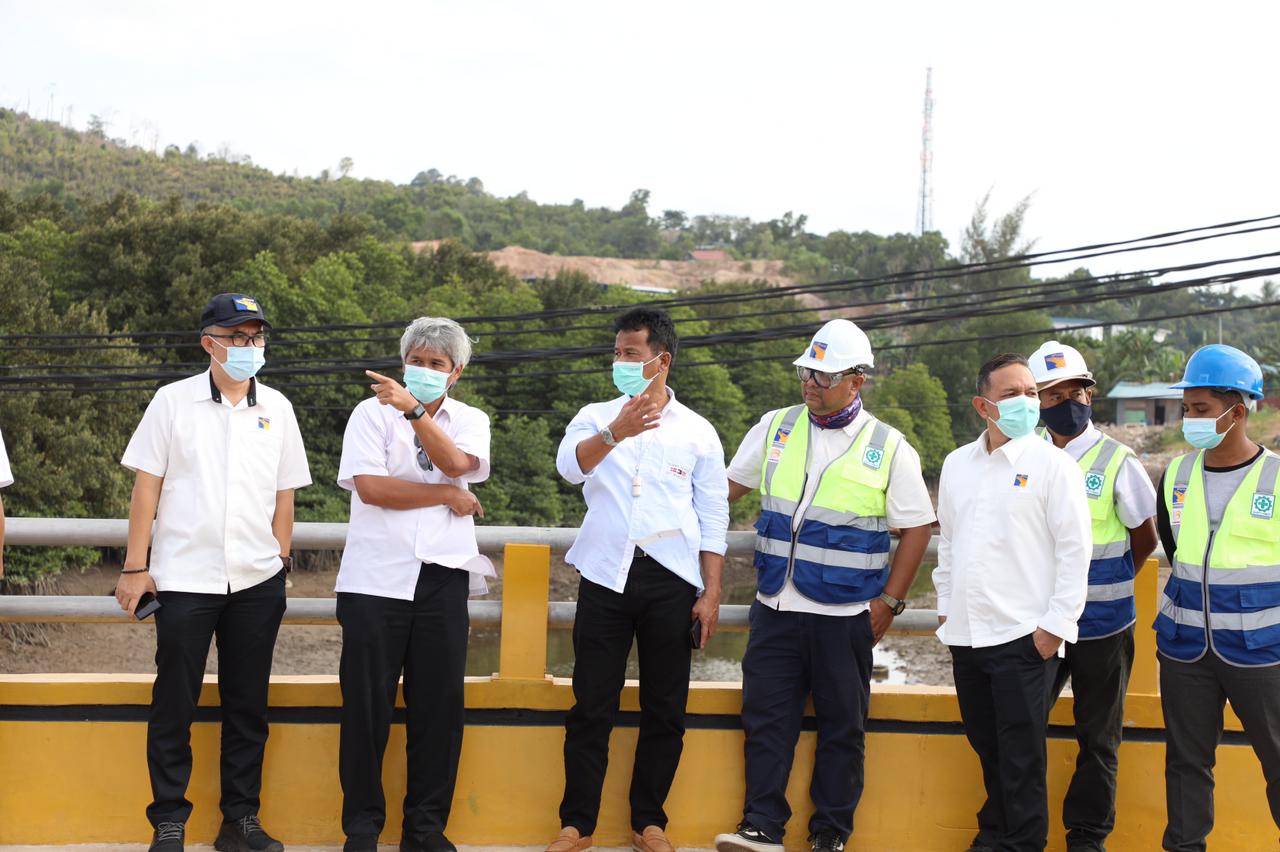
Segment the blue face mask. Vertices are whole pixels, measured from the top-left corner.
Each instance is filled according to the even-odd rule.
[[[1032,433],[1040,417],[1040,407],[1038,398],[1030,397],[1024,395],[1001,400],[997,403],[984,397],[984,400],[997,406],[1000,416],[994,423],[997,429],[1012,441]]]
[[[238,381],[246,381],[255,376],[265,363],[265,354],[263,348],[251,346],[239,347],[228,347],[218,343],[227,351],[227,360],[221,364],[224,371],[232,378]]]
[[[613,380],[616,388],[622,393],[633,397],[643,393],[653,379],[646,379],[643,374],[644,368],[648,364],[659,359],[660,355],[646,362],[633,362],[615,361],[612,366]]]
[[[1182,429],[1184,437],[1189,444],[1198,449],[1212,449],[1218,446],[1234,426],[1234,421],[1225,433],[1217,433],[1217,424],[1220,419],[1230,413],[1229,409],[1217,418],[1184,418],[1182,422]]]
[[[441,397],[448,390],[448,383],[451,373],[438,371],[415,365],[406,365],[404,369],[405,386],[415,398],[424,404],[431,404]]]

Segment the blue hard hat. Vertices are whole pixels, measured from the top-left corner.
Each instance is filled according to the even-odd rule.
[[[1259,364],[1251,357],[1240,350],[1224,344],[1211,344],[1202,347],[1194,352],[1187,361],[1182,381],[1169,387],[1177,389],[1194,388],[1211,388],[1237,391],[1254,399],[1261,399],[1263,395],[1263,376]]]

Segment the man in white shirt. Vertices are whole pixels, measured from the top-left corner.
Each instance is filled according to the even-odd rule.
[[[216,636],[219,655],[218,683],[221,709],[221,809],[225,819],[215,843],[216,849],[278,852],[284,847],[264,831],[258,818],[263,756],[268,733],[267,712],[268,686],[275,640],[285,608],[285,589],[294,514],[294,490],[311,482],[301,435],[289,400],[256,380],[270,326],[256,300],[240,293],[215,295],[201,314],[199,342],[210,358],[210,370],[161,388],[151,401],[122,458],[122,464],[135,471],[125,563],[115,594],[122,607],[132,615],[146,595],[155,595],[161,605],[156,614],[156,674],[148,727],[147,756],[154,797],[146,812],[154,828],[151,852],[181,852],[191,805],[185,796],[192,766],[190,728],[201,689],[210,641]]]
[[[8,487],[14,482],[7,453],[4,445],[2,433],[0,436],[0,488]],[[5,518],[3,500],[0,498],[0,578],[4,577],[4,568],[3,549],[5,525],[4,524]]]
[[[625,675],[626,660],[634,637],[639,650],[641,719],[630,793],[633,846],[640,852],[673,852],[664,834],[667,820],[663,807],[677,768],[682,748],[692,648],[710,638],[718,620],[721,574],[729,514],[722,446],[712,424],[676,400],[666,381],[679,343],[671,317],[661,311],[638,306],[615,320],[614,383],[622,395],[612,401],[587,405],[571,421],[557,452],[557,469],[568,482],[582,484],[588,512],[566,559],[581,575],[573,636],[575,705],[566,717],[565,790],[560,809],[562,833],[548,848],[549,852],[580,852],[591,847],[607,764],[609,739]]]
[[[759,590],[750,612],[750,633],[743,665],[743,725],[745,733],[746,794],[743,818],[736,833],[716,837],[718,852],[782,852],[783,831],[791,813],[785,790],[803,719],[805,697],[812,694],[819,741],[809,790],[816,809],[808,823],[813,852],[839,852],[852,833],[854,813],[863,788],[864,748],[873,648],[905,605],[904,601],[929,541],[934,514],[917,453],[896,430],[876,419],[863,407],[860,391],[874,362],[869,340],[854,323],[840,318],[823,325],[796,364],[804,404],[767,412],[744,438],[728,469],[730,501],[760,489],[761,503],[755,559]],[[901,531],[900,544],[890,560],[890,527]]]
[[[1056,698],[1070,678],[1078,756],[1062,809],[1068,852],[1101,852],[1114,826],[1118,752],[1122,737],[1124,701],[1134,656],[1134,578],[1157,544],[1155,491],[1147,473],[1131,449],[1100,432],[1091,422],[1093,377],[1083,357],[1074,347],[1050,340],[1032,354],[1029,365],[1036,379],[1046,439],[1075,459],[1084,477],[1091,519],[1093,549],[1086,606],[1078,622],[1079,641],[1067,644],[1053,684],[1052,698]]]
[[[1035,380],[1024,357],[1008,353],[989,360],[980,370],[973,407],[988,426],[977,440],[950,453],[944,463],[938,492],[939,548],[934,576],[940,625],[937,635],[951,649],[956,690],[966,734],[981,762],[987,799],[978,813],[979,830],[970,850],[1044,850],[1048,829],[1045,738],[1048,701],[1063,641],[1077,641],[1077,621],[1085,605],[1092,542],[1089,512],[1082,473],[1070,456],[1033,434],[1040,412]]]
[[[451,807],[464,728],[464,681],[469,623],[468,594],[483,594],[494,567],[477,549],[473,519],[484,512],[468,486],[485,480],[489,475],[490,426],[487,414],[448,395],[470,360],[472,346],[462,327],[450,319],[422,317],[409,324],[400,341],[405,384],[370,371],[375,395],[355,406],[344,437],[337,484],[352,492],[348,534],[337,582],[337,615],[343,631],[340,681],[343,700],[340,734],[339,774],[344,795],[342,818],[346,852],[374,852],[387,815],[381,774],[399,679],[403,671],[407,742],[407,788],[400,848],[405,852],[454,852],[444,833]]]

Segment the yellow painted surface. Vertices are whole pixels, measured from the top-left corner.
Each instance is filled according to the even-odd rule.
[[[150,797],[145,757],[145,722],[0,721],[0,844],[142,843],[150,837],[144,811]],[[972,838],[983,785],[976,757],[953,725],[961,720],[954,692],[947,687],[878,686],[872,691],[872,723],[903,722],[907,732],[870,734],[867,741],[866,790],[855,818],[854,844],[858,850],[959,850]],[[557,807],[563,788],[562,727],[519,720],[517,725],[475,724],[467,726],[449,835],[460,844],[538,845],[549,841],[558,831]],[[466,702],[471,710],[565,711],[573,704],[569,681],[545,676],[548,549],[510,545],[507,551],[500,677],[467,679]],[[337,775],[338,729],[335,723],[301,724],[273,723],[265,762],[262,818],[288,844],[339,844],[341,796]],[[740,820],[743,794],[742,732],[691,728],[686,735],[684,755],[668,804],[670,838],[681,847],[705,847]],[[1260,768],[1249,747],[1234,745],[1218,749],[1217,825],[1212,850],[1274,849],[1276,832],[1268,813]],[[1157,850],[1164,822],[1163,743],[1127,742],[1121,749],[1117,827],[1107,847],[1113,850]],[[149,675],[0,675],[0,705],[55,708],[82,705],[136,708],[150,703]],[[1156,731],[1162,724],[1150,623],[1155,607],[1155,569],[1150,565],[1140,574],[1138,652],[1125,724]],[[188,796],[196,805],[187,833],[193,843],[210,841],[218,829],[218,724],[200,722],[193,727],[194,772]],[[637,730],[623,727],[614,732],[597,843],[604,846],[628,846],[627,792]],[[337,708],[341,702],[337,679],[331,676],[273,677],[269,701],[274,708]],[[815,737],[806,732],[797,750],[787,794],[796,813],[788,826],[787,847],[807,850],[808,789]],[[384,843],[398,840],[405,771],[404,727],[393,727],[383,772],[389,813]],[[1053,738],[1050,749],[1051,849],[1061,850],[1060,805],[1074,762],[1075,742]],[[735,716],[741,711],[741,691],[738,683],[704,683],[690,690],[689,714]],[[1051,717],[1054,724],[1071,725],[1070,697],[1065,695]],[[629,681],[621,699],[623,710],[638,710],[637,684]],[[199,703],[217,706],[217,683],[208,678]],[[925,733],[909,727],[921,723],[942,723]],[[1227,728],[1240,731],[1239,721],[1228,711]]]

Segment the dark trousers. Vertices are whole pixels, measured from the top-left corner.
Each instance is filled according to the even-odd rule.
[[[786,798],[786,788],[801,727],[806,697],[812,695],[817,724],[817,747],[809,794],[816,808],[809,824],[810,833],[833,832],[846,840],[852,833],[853,815],[863,790],[864,746],[874,640],[868,612],[852,617],[777,611],[756,601],[751,605],[749,641],[743,662],[743,696],[742,719],[745,736],[746,795],[743,820],[780,843],[792,812]]]
[[[1046,723],[1049,698],[1059,658],[1041,659],[1030,634],[1000,645],[978,648],[951,645],[955,685],[966,736],[980,759],[987,799],[978,813],[979,842],[1002,852],[1045,849],[1048,833]]]
[[[1134,628],[1131,626],[1116,635],[1066,644],[1065,660],[1059,665],[1053,685],[1053,696],[1055,700],[1070,678],[1073,694],[1074,729],[1079,748],[1074,772],[1063,805],[1063,819],[1069,849],[1103,850],[1105,841],[1114,828],[1118,752],[1122,739],[1124,702],[1134,656]]]
[[[637,557],[632,563],[623,593],[617,593],[584,579],[580,581],[573,637],[575,660],[573,676],[574,705],[566,717],[564,755],[566,785],[560,809],[561,825],[576,827],[585,837],[595,831],[608,759],[609,741],[625,678],[626,661],[634,638],[639,653],[640,726],[630,790],[631,824],[637,832],[652,824],[666,829],[667,819],[663,805],[671,787],[682,750],[691,658],[689,634],[697,589],[648,557]]]
[[[202,685],[210,643],[216,637],[219,664],[218,681],[221,709],[220,807],[226,820],[234,820],[259,811],[263,757],[268,734],[267,712],[269,679],[275,642],[285,607],[284,571],[256,586],[226,595],[163,591],[157,594],[162,607],[156,613],[156,669],[147,733],[147,757],[153,796],[146,813],[153,826],[163,822],[186,823],[193,806],[185,797],[192,769],[190,731]]]
[[[386,804],[382,783],[382,765],[393,715],[398,681],[403,670],[403,691],[406,710],[407,777],[402,840],[422,844],[429,835],[443,833],[451,810],[464,729],[464,680],[469,629],[468,598],[469,578],[466,572],[433,564],[422,564],[413,601],[350,593],[337,594],[337,616],[343,632],[339,675],[343,705],[340,718],[339,778],[343,792],[342,826],[346,836],[379,835],[385,823]]]
[[[1280,665],[1251,668],[1231,666],[1209,652],[1194,664],[1175,661],[1162,655],[1159,659],[1161,700],[1166,730],[1166,758],[1165,775],[1168,823],[1163,838],[1163,849],[1184,852],[1206,850],[1206,838],[1214,824],[1214,785],[1213,770],[1224,725],[1224,702],[1229,700],[1262,767],[1270,813],[1275,824],[1280,828]]]

